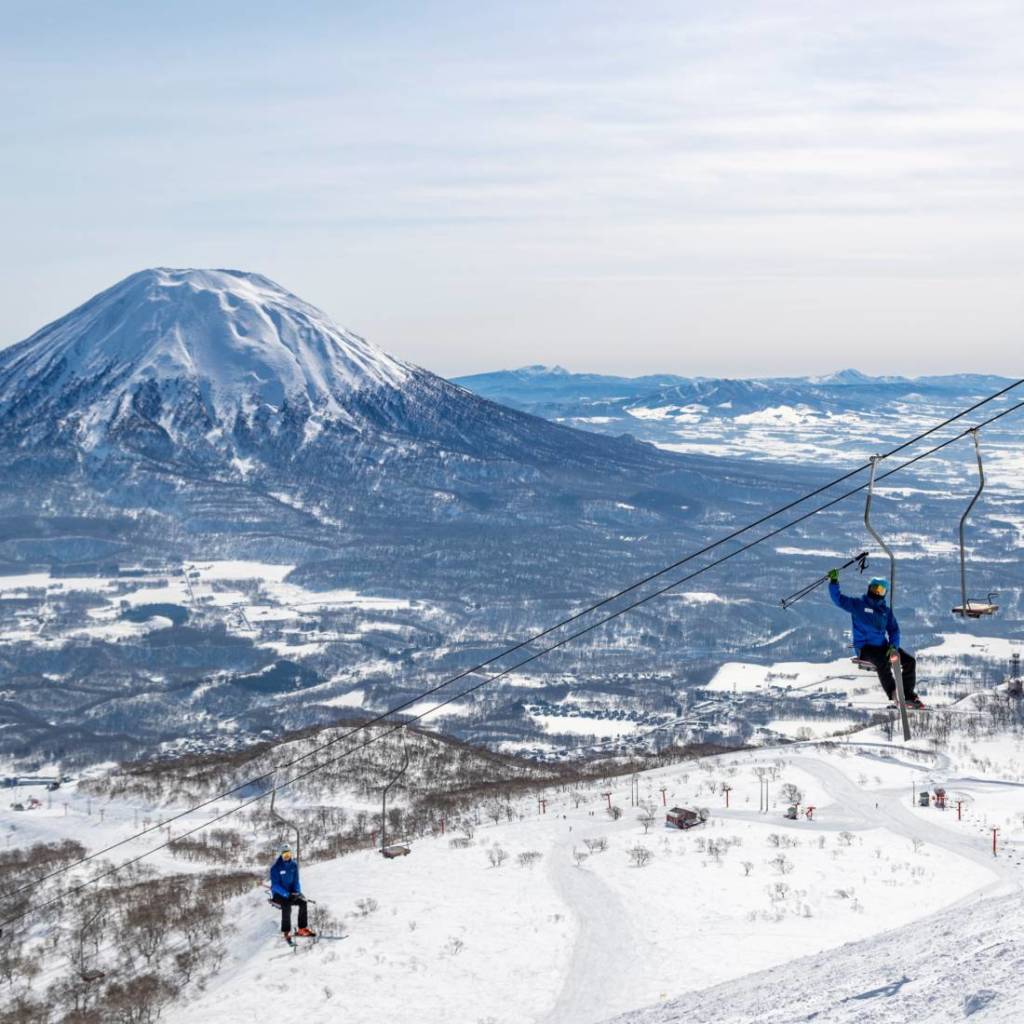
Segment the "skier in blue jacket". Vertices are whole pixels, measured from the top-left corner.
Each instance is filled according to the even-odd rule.
[[[898,654],[902,672],[904,694],[907,706],[920,709],[923,705],[916,693],[916,660],[900,646],[900,628],[893,612],[886,602],[887,580],[878,576],[870,580],[866,594],[861,597],[853,597],[841,594],[838,569],[831,569],[829,573],[829,593],[834,605],[851,614],[853,643],[859,658],[871,662],[875,667],[882,686],[889,700],[895,700],[896,682],[889,659]]]
[[[270,870],[271,896],[272,901],[281,908],[281,931],[286,941],[291,942],[291,906],[298,906],[298,925],[297,936],[312,937],[316,935],[308,926],[308,909],[306,900],[301,893],[298,864],[292,857],[290,846],[285,845]]]

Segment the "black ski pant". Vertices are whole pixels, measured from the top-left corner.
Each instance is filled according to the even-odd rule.
[[[272,901],[281,908],[281,929],[282,933],[291,932],[291,906],[298,906],[298,928],[300,929],[308,927],[308,908],[306,900],[301,896],[293,894],[286,898],[275,893]]]
[[[860,649],[859,656],[862,660],[870,661],[875,667],[881,684],[889,699],[894,699],[896,684],[889,658],[887,646],[867,644]],[[900,647],[899,652],[905,698],[912,699],[916,697],[916,659]]]

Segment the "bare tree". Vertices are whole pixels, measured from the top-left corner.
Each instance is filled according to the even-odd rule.
[[[803,799],[802,791],[793,783],[784,783],[780,790],[780,795],[783,800],[789,804],[796,805],[802,803]]]
[[[629,849],[628,854],[631,861],[636,867],[641,868],[647,865],[653,857],[653,852],[646,847],[639,845],[639,844]]]
[[[650,827],[656,822],[656,815],[653,806],[648,806],[642,805],[642,813],[637,816],[637,820],[643,825],[645,836],[649,831]]]
[[[724,839],[711,839],[707,845],[707,852],[712,859],[716,864],[720,864],[730,844]]]
[[[168,980],[157,974],[145,974],[136,976],[122,984],[114,982],[107,988],[105,1002],[111,1012],[110,1019],[121,1024],[151,1024],[160,1017],[163,1006],[177,995],[177,991]]]

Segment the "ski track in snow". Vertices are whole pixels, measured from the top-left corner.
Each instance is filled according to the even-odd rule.
[[[559,843],[548,859],[548,871],[554,889],[576,918],[577,936],[568,973],[555,1005],[541,1024],[588,1024],[600,1018],[615,992],[623,988],[625,974],[635,977],[645,960],[646,938],[637,934],[619,896],[595,873],[574,865],[570,855],[574,845],[573,838],[580,842],[581,833]]]

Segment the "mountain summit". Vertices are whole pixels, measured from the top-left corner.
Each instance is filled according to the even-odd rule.
[[[354,392],[402,387],[414,371],[357,336],[336,327],[325,314],[261,275],[231,270],[185,270],[157,268],[135,273],[0,355],[0,403],[13,411],[30,412],[38,425],[40,413],[60,413],[58,397],[73,394],[90,444],[100,441],[103,427],[125,413],[125,397],[153,408],[154,403],[178,405],[186,398],[204,408],[210,418],[225,422],[264,406],[277,412],[286,402],[352,422],[346,401]]]

